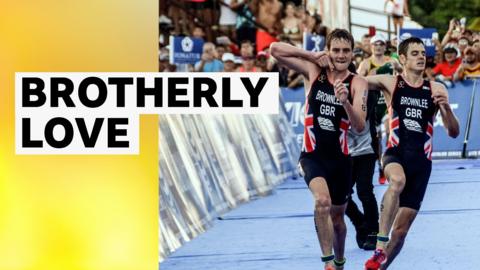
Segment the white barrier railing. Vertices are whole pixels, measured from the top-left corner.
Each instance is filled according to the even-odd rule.
[[[160,116],[159,148],[160,186],[160,262],[185,242],[190,240],[206,230],[218,216],[255,196],[268,194],[274,186],[296,174],[296,166],[299,150],[295,137],[286,117],[286,112],[282,109],[279,115],[211,115],[207,116],[197,115],[170,115]]]

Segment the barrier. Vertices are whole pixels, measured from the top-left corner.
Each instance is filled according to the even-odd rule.
[[[220,215],[255,196],[268,194],[274,186],[294,175],[299,150],[285,114],[285,110],[281,110],[280,115],[252,115],[248,116],[228,115],[212,115],[208,116],[196,115],[170,115],[160,116],[159,148],[160,184],[160,261],[184,243],[194,238],[212,225],[212,221]]]
[[[300,87],[295,89],[287,88],[281,88],[281,95],[284,101],[284,107],[286,111],[289,122],[293,130],[296,135],[297,144],[301,147],[303,141],[304,123],[305,99],[305,94],[304,87]]]
[[[434,124],[433,149],[432,156],[434,159],[457,158],[463,158],[464,139],[465,140],[467,125],[471,103],[473,88],[473,82],[468,80],[463,82],[457,82],[454,87],[448,89],[450,105],[453,111],[459,120],[460,128],[460,133],[458,137],[454,139],[448,136],[444,127],[440,112],[437,115]]]
[[[468,138],[466,138],[467,143],[466,148],[466,157],[472,158],[473,157],[479,157],[480,155],[480,100],[479,85],[480,81],[480,77],[473,79],[475,80],[473,109],[472,111],[472,115],[470,123],[470,127],[469,131]]]
[[[480,128],[477,127],[480,122],[480,94],[473,95],[474,89],[474,80],[467,80],[455,83],[454,88],[448,88],[450,104],[460,123],[460,135],[454,139],[447,136],[440,113],[438,113],[434,122],[433,150],[432,157],[436,159],[471,157],[476,157],[480,156]],[[300,147],[303,139],[303,127],[304,107],[305,100],[304,87],[295,89],[281,88],[281,94],[285,101],[285,106],[290,124],[294,131],[297,137],[297,142]],[[471,119],[471,127],[467,135],[467,128],[469,119]]]

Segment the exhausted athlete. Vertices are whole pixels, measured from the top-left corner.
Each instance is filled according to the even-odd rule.
[[[449,136],[455,138],[459,133],[459,123],[451,108],[448,99],[448,92],[442,84],[422,79],[426,61],[424,44],[420,39],[412,37],[405,40],[399,45],[399,51],[400,61],[404,67],[403,74],[398,76],[386,75],[367,76],[369,89],[378,89],[382,90],[389,108],[390,120],[390,132],[387,149],[382,159],[382,163],[386,177],[389,181],[389,186],[383,197],[380,209],[380,223],[376,249],[373,256],[365,263],[365,270],[387,269],[399,253],[403,245],[407,234],[418,212],[425,194],[431,171],[433,124],[436,113],[440,111],[444,125]]]
[[[349,155],[347,140],[347,132],[350,126],[359,132],[363,130],[365,125],[367,98],[368,93],[366,80],[348,71],[348,67],[352,61],[354,40],[348,31],[341,29],[336,29],[327,36],[326,43],[328,52],[309,52],[284,43],[272,43],[271,48],[271,54],[282,64],[304,75],[311,84],[306,101],[304,139],[299,164],[315,202],[314,219],[322,254],[322,260],[327,270],[342,269],[345,262],[344,252],[346,232],[344,217],[347,202],[351,192],[351,159]]]

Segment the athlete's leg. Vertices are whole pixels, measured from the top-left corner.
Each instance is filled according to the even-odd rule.
[[[386,263],[383,265],[381,269],[386,269],[392,262],[399,253],[404,243],[407,234],[418,212],[417,210],[411,208],[405,207],[401,207],[397,213],[393,227],[390,241],[389,241],[386,249],[387,259]]]
[[[393,161],[394,162],[387,163],[384,169],[386,175],[390,181],[389,186],[383,197],[380,209],[380,217],[379,232],[377,238],[376,250],[371,258],[369,258],[365,264],[365,269],[370,270],[378,270],[385,261],[387,259],[386,248],[388,241],[388,237],[394,220],[398,211],[399,203],[399,197],[405,186],[406,180],[404,170],[400,163]],[[388,159],[395,159],[395,156],[384,156],[384,162]]]
[[[380,209],[381,215],[380,213],[379,235],[382,236],[388,237],[394,220],[398,210],[399,202],[399,197],[405,186],[406,179],[403,167],[399,163],[393,162],[386,165],[385,169],[385,173],[390,182],[389,181],[389,186],[383,197]],[[377,241],[377,248],[385,249],[386,242],[381,241]]]
[[[333,245],[334,250],[335,258],[339,262],[344,260],[345,241],[347,230],[346,225],[344,220],[344,216],[345,210],[348,204],[346,203],[342,205],[331,205],[331,216],[334,230]]]
[[[327,256],[332,255],[333,237],[333,229],[332,220],[330,214],[331,209],[332,205],[328,187],[326,181],[323,177],[314,177],[309,184],[309,188],[312,193],[315,202],[314,217],[315,224],[317,235],[320,245],[323,257]],[[329,264],[333,263],[330,260]]]

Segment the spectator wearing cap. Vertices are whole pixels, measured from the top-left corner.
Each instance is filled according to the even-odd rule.
[[[432,80],[434,79],[440,82],[445,84],[447,87],[451,86],[451,82],[455,73],[460,65],[462,61],[458,48],[451,44],[449,44],[443,48],[443,57],[444,61],[436,65],[433,69],[431,74],[427,74],[428,78]]]
[[[393,72],[393,68],[401,73],[401,67],[399,63],[395,60],[390,58],[390,57],[385,55],[386,49],[386,41],[382,35],[376,35],[370,39],[371,46],[372,56],[362,61],[358,69],[358,75],[365,76],[372,75],[376,74],[378,69],[387,64],[391,65],[389,69]]]
[[[456,80],[461,80],[465,79],[466,76],[473,75],[480,76],[480,62],[478,57],[477,50],[470,46],[469,46],[465,49],[464,54],[464,63],[461,64],[458,69],[454,76]]]
[[[198,72],[219,72],[223,70],[223,63],[219,60],[215,58],[217,58],[217,54],[214,43],[208,42],[203,45],[203,52],[201,58],[201,60],[195,64],[195,71]]]
[[[235,58],[233,54],[228,52],[227,52],[223,54],[222,59],[224,69],[222,70],[225,72],[234,72],[236,71]]]

